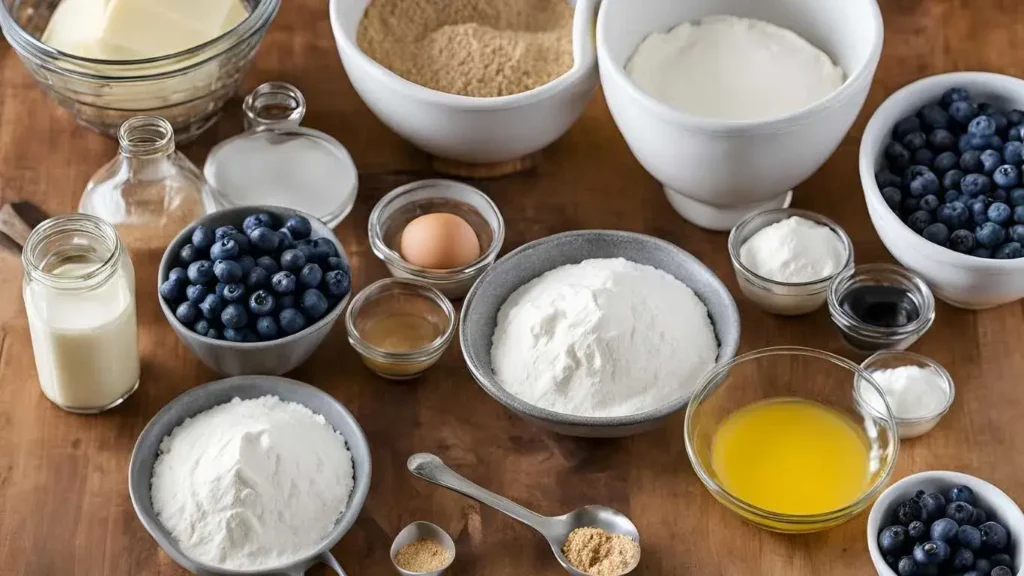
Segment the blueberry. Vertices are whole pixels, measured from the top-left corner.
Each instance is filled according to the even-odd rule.
[[[903,177],[902,186],[909,186],[911,182],[921,176],[933,173],[929,167],[921,165],[911,165],[903,171]]]
[[[320,262],[326,262],[329,258],[336,257],[338,254],[337,248],[333,242],[330,239],[321,237],[313,240],[313,246],[315,253],[316,260]]]
[[[990,249],[982,247],[977,247],[971,252],[971,256],[982,258],[992,258],[992,252]]]
[[[967,524],[973,516],[974,510],[973,506],[964,502],[953,501],[947,505],[945,517],[954,521],[958,524]],[[995,225],[987,224],[985,226],[993,226]],[[979,242],[981,239],[979,235]]]
[[[259,290],[250,295],[248,307],[251,312],[257,316],[261,316],[269,314],[273,311],[276,303],[273,295],[269,292],[265,290]]]
[[[252,231],[260,227],[273,228],[274,224],[273,217],[267,213],[257,213],[248,216],[243,220],[242,230],[247,234],[251,234]]]
[[[198,305],[204,317],[209,320],[213,320],[218,318],[224,307],[224,302],[221,296],[214,294],[208,294],[202,302]]]
[[[296,244],[295,240],[292,235],[287,228],[282,228],[278,230],[279,240],[279,250],[284,250],[294,248]]]
[[[247,277],[250,272],[256,265],[255,260],[252,256],[248,255],[243,255],[236,260],[242,268],[243,277]]]
[[[1024,188],[1013,188],[1009,193],[1008,198],[1011,205],[1016,206],[1024,206]]]
[[[280,264],[282,269],[289,272],[297,272],[305,266],[307,260],[303,253],[297,249],[289,249],[281,253],[280,258]]]
[[[239,248],[239,254],[244,254],[250,251],[251,245],[249,238],[245,235],[240,232],[235,232],[237,233],[232,234],[229,238],[235,241]]]
[[[907,225],[918,234],[922,234],[926,228],[933,223],[933,218],[931,214],[923,210],[919,210],[911,214],[907,219]]]
[[[915,164],[931,166],[935,163],[935,154],[927,148],[922,148],[917,150],[913,153],[912,160]]]
[[[878,538],[878,544],[881,551],[885,554],[897,554],[901,552],[906,548],[908,540],[908,535],[907,528],[901,525],[893,525],[887,527],[882,530]]]
[[[278,327],[277,322],[273,316],[262,316],[257,320],[256,327],[257,332],[262,339],[267,340],[277,339],[279,330]]]
[[[1010,125],[1018,125],[1024,122],[1024,111],[1014,109],[1006,114],[1008,121]]]
[[[991,190],[991,180],[986,176],[982,174],[972,173],[965,176],[962,180],[960,186],[961,191],[968,195],[979,196],[986,194]]]
[[[924,512],[919,502],[913,500],[909,500],[900,504],[896,510],[896,519],[898,523],[906,526],[915,520],[920,521],[924,521]]]
[[[971,102],[964,100],[960,100],[952,103],[949,107],[948,111],[951,118],[963,126],[969,125],[978,115],[978,108]]]
[[[279,294],[287,294],[293,292],[296,287],[296,277],[290,272],[286,271],[282,271],[275,274],[271,277],[271,286],[273,290]]]
[[[189,301],[182,302],[184,303],[179,304],[175,311],[175,317],[184,324],[191,325],[195,323],[200,316],[200,312],[196,304]]]
[[[967,129],[967,133],[977,136],[987,137],[995,135],[997,131],[997,125],[993,118],[984,114],[973,119],[969,124]]]
[[[178,259],[182,265],[188,265],[198,260],[201,256],[201,252],[194,244],[189,243],[182,247],[179,252]]]
[[[284,227],[290,232],[293,239],[298,240],[309,238],[312,232],[312,227],[310,221],[306,218],[300,215],[296,215],[289,218]]]
[[[925,524],[920,521],[915,521],[910,523],[907,529],[909,538],[914,542],[919,542],[925,540],[928,536],[928,530]]]
[[[1024,163],[1024,143],[1017,141],[1011,141],[1004,144],[1002,151],[1003,160],[1008,164],[1016,165],[1018,166]]]
[[[244,300],[246,293],[245,287],[239,283],[226,284],[222,298],[228,302],[238,302]]]
[[[975,558],[973,552],[966,548],[959,548],[952,554],[952,568],[957,571],[967,570],[973,567]]]
[[[1000,226],[1004,226],[1011,222],[1012,216],[1012,212],[1009,206],[1001,202],[995,202],[988,207],[987,214],[989,221]]]
[[[270,287],[271,273],[261,267],[255,267],[250,272],[246,280],[246,286],[251,290],[258,290],[258,289]]]
[[[959,165],[959,158],[956,153],[947,151],[938,155],[934,160],[932,164],[935,172],[940,175],[944,175],[950,171],[956,169]]]
[[[928,144],[927,137],[922,131],[916,131],[908,134],[901,138],[901,142],[905,148],[911,152],[926,148],[927,144]]]
[[[974,234],[967,230],[959,229],[952,232],[949,239],[948,246],[953,250],[964,254],[968,254],[975,249],[976,245]],[[943,512],[939,511],[937,515],[941,516]],[[930,512],[929,517],[935,517]],[[944,504],[941,509],[944,510],[945,506]]]
[[[324,284],[327,294],[340,298],[348,294],[351,288],[351,279],[348,273],[343,270],[333,270],[324,274]]]
[[[971,199],[967,205],[971,213],[971,217],[974,223],[979,226],[988,222],[987,210],[988,206],[985,198],[982,197]]]
[[[1013,572],[1009,567],[1004,565],[1000,565],[992,569],[989,576],[1013,576]]]
[[[939,223],[933,223],[924,229],[922,236],[929,241],[944,247],[950,238],[950,232],[946,225]]]
[[[281,270],[278,263],[272,256],[262,256],[256,260],[256,265],[273,275]]]
[[[298,283],[307,288],[315,288],[320,284],[323,277],[323,273],[321,267],[314,263],[306,264],[298,275]]]
[[[245,309],[240,303],[231,303],[226,306],[220,316],[222,322],[225,327],[238,330],[244,327],[248,321],[248,317]]]
[[[980,574],[985,576],[989,576],[993,566],[989,560],[984,558],[976,558],[975,563],[974,570]]]
[[[1013,127],[1009,129],[1008,134],[1008,139],[1011,141],[1021,142],[1024,141],[1024,125],[1019,125]]]
[[[988,521],[987,514],[983,509],[979,507],[975,507],[975,512],[969,525],[977,527]]]
[[[328,304],[325,296],[318,289],[308,289],[302,293],[300,304],[302,311],[312,320],[318,319],[326,313],[328,308]]]
[[[963,153],[960,159],[960,168],[966,173],[980,173],[984,171],[984,166],[980,159],[981,155],[981,151],[975,150],[970,150]]]
[[[298,241],[297,240],[295,249],[301,252],[308,263],[316,260],[316,251],[312,240],[307,239]]]
[[[187,274],[189,281],[193,284],[205,284],[210,282],[214,279],[213,264],[210,260],[201,260],[189,264]]]
[[[988,193],[988,198],[991,202],[999,202],[1006,203],[1008,196],[1007,192],[1004,189],[997,188]]]
[[[928,172],[927,174],[923,174],[914,179],[910,184],[909,190],[912,197],[920,197],[931,194],[936,195],[940,190],[940,183],[937,177],[934,173]]]
[[[943,202],[947,204],[951,203],[960,202],[961,194],[955,190],[949,190],[944,193],[943,198]]]
[[[259,227],[249,232],[249,239],[254,247],[267,252],[275,251],[278,247],[280,242],[280,237],[278,233],[271,229],[266,227]]]
[[[913,557],[916,562],[921,565],[937,565],[942,563],[949,555],[949,548],[946,543],[939,541],[929,541],[924,543],[918,544],[913,548]]]
[[[306,319],[296,308],[287,308],[279,312],[278,319],[280,327],[286,334],[294,334],[303,330],[306,326]]]
[[[1006,164],[998,167],[994,173],[992,178],[995,184],[1001,188],[1010,189],[1020,185],[1021,179],[1020,169],[1013,165]]]
[[[238,232],[236,228],[230,225],[218,227],[215,231],[215,242],[219,242],[233,235]]]
[[[187,281],[188,277],[187,273],[185,269],[181,267],[174,267],[169,271],[168,275],[168,279],[177,279],[183,281]]]
[[[188,281],[176,277],[168,279],[160,285],[159,290],[160,295],[166,300],[173,302],[181,298],[183,289],[188,285]]]
[[[896,570],[899,576],[917,576],[919,575],[917,563],[914,560],[912,556],[903,556],[898,562]]]
[[[257,333],[247,328],[244,332],[244,342],[255,343],[260,342],[260,339]]]
[[[215,294],[222,298],[224,297],[224,292],[228,284],[222,282],[218,282],[215,287]]]
[[[965,88],[955,87],[944,92],[940,101],[941,106],[948,108],[952,103],[960,101],[967,101],[971,100],[970,94]]]
[[[932,519],[943,518],[946,506],[946,502],[943,496],[935,492],[924,495],[920,502],[928,518]],[[970,241],[973,248],[973,235],[971,235]],[[966,231],[958,231],[963,232],[971,233]],[[954,232],[954,236],[957,234]]]
[[[210,329],[210,325],[208,321],[204,318],[200,318],[193,326],[193,331],[203,336],[207,335]]]
[[[232,238],[226,238],[215,243],[210,251],[210,256],[215,260],[228,260],[236,258],[240,252],[238,243]]]
[[[994,255],[994,259],[1016,259],[1024,257],[1024,248],[1019,242],[1008,242],[995,250]]]
[[[989,176],[993,175],[1002,163],[1002,155],[998,152],[994,150],[986,150],[981,153],[980,157],[983,167],[983,172]]]
[[[892,187],[888,187],[881,190],[883,198],[887,204],[894,212],[898,212],[902,199],[901,191],[897,188]],[[328,267],[333,270],[335,269],[333,260],[342,260],[339,258],[330,258],[328,261]]]
[[[224,332],[224,336],[226,340],[233,342],[239,342],[237,343],[245,342],[246,336],[244,330],[237,329],[231,328],[225,328]]]
[[[942,180],[943,188],[947,190],[960,190],[960,182],[964,176],[963,172],[957,169],[953,169],[944,174]]]
[[[948,518],[940,518],[931,525],[929,534],[932,540],[942,541],[947,543],[953,540],[957,536],[959,525],[955,521]]]
[[[968,525],[958,527],[957,540],[961,546],[970,550],[975,551],[979,550],[982,544],[982,537],[980,532],[976,527]]]
[[[1009,128],[1010,123],[1007,115],[999,111],[995,111],[988,114],[990,118],[994,121],[996,128],[996,133],[1000,135],[1006,135]]]
[[[199,224],[194,230],[191,239],[194,246],[200,250],[206,251],[211,248],[215,241],[215,236],[214,231],[207,227]]]
[[[990,557],[989,560],[993,567],[993,572],[998,567],[1004,567],[1008,568],[1012,566],[1012,561],[1009,555],[1004,553],[999,554],[995,554]]]
[[[901,207],[901,212],[904,216],[908,216],[915,212],[919,209],[919,203],[918,199],[906,197],[903,200]]]
[[[284,295],[279,295],[277,298],[277,307],[282,310],[286,308],[298,308],[298,300],[295,294],[286,294]]]
[[[219,339],[222,337],[221,336],[218,330],[214,328],[210,328],[206,335],[207,338],[215,339]]]
[[[888,170],[882,170],[876,173],[876,182],[880,189],[891,187],[899,188],[902,184],[902,180],[897,176]]]
[[[230,284],[241,280],[243,276],[242,266],[238,262],[230,260],[217,260],[214,264],[214,274],[219,281]]]
[[[920,111],[918,115],[924,128],[932,130],[944,129],[948,127],[950,122],[950,118],[947,112],[940,106],[936,104],[925,105]]]
[[[958,139],[957,150],[962,154],[973,151],[980,152],[989,148],[989,138],[978,137],[968,134],[962,134]]]
[[[207,288],[202,285],[189,284],[185,291],[188,301],[197,305],[203,301],[209,293]]]
[[[934,195],[929,195],[922,197],[919,201],[919,208],[926,211],[931,212],[935,211],[939,207],[939,202],[938,198]]]

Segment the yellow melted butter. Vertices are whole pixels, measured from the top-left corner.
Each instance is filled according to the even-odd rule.
[[[772,512],[797,515],[819,514],[839,509],[852,503],[865,492],[870,481],[870,446],[864,433],[858,425],[842,413],[815,402],[796,398],[784,398],[764,401],[746,406],[729,415],[714,434],[711,450],[712,468],[719,481],[728,492],[750,504]]]

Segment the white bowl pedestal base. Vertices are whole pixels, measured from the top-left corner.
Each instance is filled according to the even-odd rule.
[[[685,219],[696,226],[713,231],[729,231],[736,225],[748,216],[755,213],[778,208],[789,208],[794,192],[791,190],[777,197],[764,202],[737,207],[722,208],[693,199],[671,189],[664,187],[665,195],[672,207]]]

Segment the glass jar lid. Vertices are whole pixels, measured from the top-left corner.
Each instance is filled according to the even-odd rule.
[[[243,104],[246,131],[219,144],[210,152],[204,167],[205,176],[215,190],[215,202],[218,209],[248,205],[275,205],[300,210],[316,216],[332,228],[338,225],[354,205],[358,184],[357,170],[351,156],[341,143],[324,132],[300,126],[306,110],[306,102],[301,92],[294,86],[279,82],[270,82],[262,85],[248,95]]]

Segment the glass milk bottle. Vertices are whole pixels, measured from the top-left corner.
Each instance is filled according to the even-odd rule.
[[[140,116],[124,121],[118,132],[119,154],[96,172],[85,188],[79,204],[79,212],[96,216],[115,225],[129,248],[143,247],[163,249],[169,240],[190,223],[212,209],[212,195],[206,180],[196,166],[175,148],[173,128],[167,120],[159,117]]]
[[[99,413],[119,404],[138,387],[140,375],[134,269],[128,253],[112,225],[91,215],[75,214],[51,218],[36,227],[26,241],[22,255],[24,272],[23,292],[40,386],[49,399],[63,409],[79,413]]]

